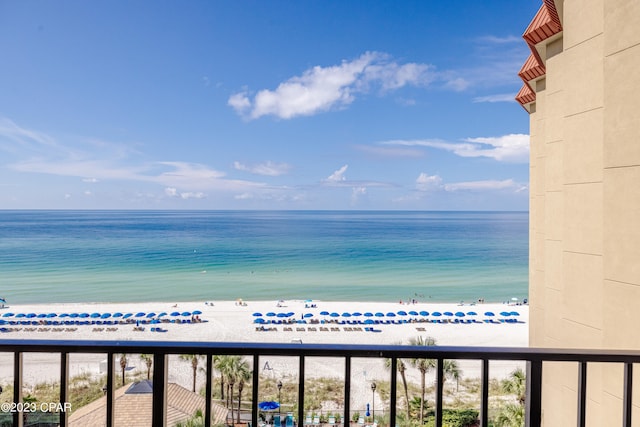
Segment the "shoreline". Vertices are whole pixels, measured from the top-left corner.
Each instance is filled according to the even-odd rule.
[[[11,304],[0,310],[1,337],[5,339],[140,341],[178,341],[302,343],[333,344],[408,344],[411,338],[430,336],[441,346],[475,346],[528,347],[529,307],[525,305],[487,303],[479,304],[423,303],[408,304],[371,302],[349,302],[310,300],[251,301],[196,301],[192,302]],[[24,356],[24,384],[57,381],[59,376],[59,355],[29,353]],[[105,355],[99,354],[72,355],[70,363],[70,376],[86,373],[98,376],[102,373]],[[261,365],[268,361],[272,370],[266,374],[279,377],[297,373],[297,357],[261,357]],[[307,377],[340,377],[344,371],[341,363],[322,363],[321,358],[309,358]],[[171,356],[169,380],[190,388],[192,368],[177,356]],[[352,372],[362,372],[368,378],[389,378],[381,359],[360,360]],[[13,375],[12,355],[4,352],[0,357],[0,384],[11,383]],[[492,362],[492,375],[502,379],[521,364],[514,362]],[[480,364],[473,361],[460,361],[465,377],[474,378],[480,376]],[[131,370],[146,372],[146,366],[136,357],[131,357]],[[256,319],[273,320],[273,323],[255,323]],[[109,312],[110,318],[94,317]],[[202,322],[192,322],[192,315],[199,318]],[[501,312],[518,314],[501,317]],[[57,316],[37,318],[41,314]],[[199,385],[205,382],[200,374]],[[419,312],[429,312],[426,317]],[[83,312],[89,317],[79,317]],[[157,316],[147,317],[152,312]],[[122,316],[112,317],[119,312]]]

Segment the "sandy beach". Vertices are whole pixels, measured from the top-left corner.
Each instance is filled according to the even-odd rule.
[[[238,342],[377,344],[408,344],[410,339],[420,336],[435,338],[437,345],[527,347],[529,306],[503,303],[459,304],[381,302],[289,301],[226,301],[123,303],[50,304],[42,305],[10,305],[0,310],[2,339],[148,340],[181,341]],[[24,358],[24,384],[57,380],[59,371],[59,356],[44,354],[27,354]],[[72,355],[70,363],[71,376],[86,373],[98,375],[103,371],[105,355]],[[297,375],[297,361],[293,358],[270,357],[260,361],[264,373],[278,378]],[[354,362],[352,372],[366,380],[389,378],[379,359]],[[304,376],[342,377],[343,363],[324,363],[320,360],[310,360]],[[192,377],[190,365],[176,357],[170,359],[169,381],[189,387]],[[3,353],[0,357],[0,385],[12,382],[12,355]],[[518,362],[491,363],[491,376],[504,377],[518,366]],[[479,377],[479,362],[460,362],[465,377]],[[135,356],[130,358],[130,369],[146,372],[144,365]],[[199,382],[204,384],[204,375],[200,375]],[[264,366],[271,368],[264,372]]]

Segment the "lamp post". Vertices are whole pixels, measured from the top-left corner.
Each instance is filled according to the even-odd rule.
[[[283,385],[281,381],[280,380],[277,382],[278,396],[278,412],[279,418],[281,415],[281,390]]]
[[[375,423],[375,397],[376,383],[374,382],[373,381],[371,385],[372,395],[372,422]]]

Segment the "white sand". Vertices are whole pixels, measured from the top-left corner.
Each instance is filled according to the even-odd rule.
[[[300,340],[304,343],[377,344],[407,344],[411,338],[419,336],[435,338],[438,345],[527,347],[528,343],[528,305],[489,304],[467,305],[427,303],[409,304],[372,302],[284,301],[279,308],[277,301],[247,301],[244,306],[230,300],[209,302],[181,302],[176,305],[168,303],[151,303],[14,305],[0,310],[1,320],[28,320],[14,317],[19,313],[110,313],[167,312],[165,319],[191,319],[183,316],[173,317],[169,313],[199,310],[202,323],[179,324],[175,323],[144,324],[145,331],[134,331],[135,324],[97,325],[0,325],[11,330],[0,335],[4,339],[153,340],[176,341],[261,342],[284,343]],[[346,318],[319,315],[323,310],[330,313],[357,312],[385,313],[401,311],[477,312],[478,316],[466,316],[460,319],[476,319],[482,323],[419,323],[361,325],[326,323],[310,324],[310,319],[347,321],[366,320],[365,316]],[[57,381],[59,374],[59,355],[28,354],[24,356],[25,384],[47,381]],[[383,379],[388,380],[389,373],[384,370],[381,359],[354,360],[352,367],[353,396],[369,396],[368,381]],[[297,378],[297,358],[267,357],[260,360],[262,372],[275,378]],[[266,313],[294,312],[290,319],[300,320],[304,314],[312,313],[306,324],[292,324],[264,325],[276,331],[256,331],[254,312]],[[344,377],[344,365],[343,361],[310,359],[306,363],[305,377]],[[85,372],[99,374],[105,355],[72,355],[70,365],[71,375]],[[176,357],[170,359],[169,381],[177,382],[190,389],[192,374],[190,365]],[[12,354],[0,354],[0,385],[12,382],[13,373]],[[521,366],[519,362],[491,363],[491,376],[504,377],[516,367]],[[484,319],[498,319],[503,311],[516,311],[518,323],[485,323]],[[480,364],[476,362],[460,361],[464,377],[478,377]],[[135,357],[130,357],[131,368],[146,372],[145,366]],[[417,316],[398,316],[393,318],[370,317],[375,320],[409,320]],[[457,319],[449,316],[434,317],[429,315],[428,319]],[[167,332],[152,332],[151,327],[162,327]],[[365,327],[373,327],[382,332],[366,332]],[[495,313],[497,317],[491,318],[483,314],[488,311]],[[263,316],[264,319],[285,320],[281,318]],[[46,320],[74,320],[67,318],[51,318]],[[362,328],[362,331],[349,331],[348,328]],[[272,369],[263,370],[266,361]],[[199,383],[204,383],[204,375],[200,374]],[[316,308],[304,308],[313,303]],[[6,318],[5,313],[14,313]]]

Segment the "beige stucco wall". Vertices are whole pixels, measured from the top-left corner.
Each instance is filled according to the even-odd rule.
[[[640,30],[640,0],[555,0],[563,27],[561,39],[549,39],[538,48],[546,62],[544,81],[536,84],[536,101],[530,117],[531,152],[530,177],[530,345],[539,347],[640,349],[638,314],[640,310]],[[622,366],[588,365],[588,426],[619,425],[622,419]],[[547,364],[544,368],[543,422],[545,426],[575,425],[576,408],[577,365]],[[634,424],[640,426],[640,393],[635,393]]]

